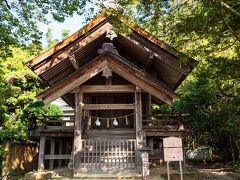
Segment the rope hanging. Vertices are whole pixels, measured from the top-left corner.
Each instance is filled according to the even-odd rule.
[[[125,124],[128,125],[129,125],[128,118],[128,116],[125,116]]]
[[[90,115],[88,118],[88,125],[91,126],[91,119],[92,119]]]
[[[107,120],[107,128],[111,127],[110,126],[109,117]]]
[[[85,113],[79,113],[82,115],[87,117],[91,117],[93,119],[97,119],[108,120],[106,119],[112,120],[110,119],[114,120],[115,118],[118,119],[124,118],[124,119],[128,118],[128,117],[133,115],[137,113],[138,112],[133,112],[135,113],[131,113],[126,115],[113,117],[103,117],[95,116],[91,116]]]

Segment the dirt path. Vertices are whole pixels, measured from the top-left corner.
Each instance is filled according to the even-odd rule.
[[[238,173],[233,172],[229,172],[222,168],[201,168],[191,167],[187,167],[185,171],[183,173],[183,179],[186,180],[240,180],[240,174]],[[161,168],[158,167],[156,168],[151,169],[150,174],[150,179],[153,180],[163,180],[167,179],[167,173],[166,168],[163,167]],[[171,176],[171,180],[178,180],[180,179],[180,175],[179,171],[175,170],[170,170]]]
[[[240,180],[240,173],[230,172],[223,168],[216,168],[196,167],[186,167],[183,173],[183,180]],[[156,167],[150,169],[150,179],[153,180],[167,180],[167,171],[165,167]],[[72,171],[67,168],[59,168],[61,169],[56,169],[52,171],[51,172],[51,176],[53,175],[55,176],[50,179],[59,179],[70,180],[72,175]],[[180,174],[178,170],[174,170],[170,169],[171,176],[170,180],[180,180]],[[8,179],[16,180],[22,179],[26,179],[23,177],[11,177]],[[32,178],[25,178],[27,179],[31,179]],[[142,178],[138,178],[136,179],[140,179]]]

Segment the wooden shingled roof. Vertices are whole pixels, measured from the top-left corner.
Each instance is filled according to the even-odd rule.
[[[139,75],[136,81],[146,81],[147,85],[141,87],[144,91],[148,92],[158,99],[159,99],[169,104],[177,95],[173,92],[182,82],[193,69],[197,65],[197,61],[191,58],[184,64],[179,63],[182,54],[176,50],[139,27],[135,25],[130,25],[119,19],[126,27],[132,30],[131,34],[125,35],[118,33],[117,35],[111,42],[114,46],[117,52],[117,53],[108,52],[104,53],[106,56],[111,57],[111,63],[121,63],[133,73]],[[105,36],[113,27],[108,18],[103,15],[100,15],[82,29],[43,53],[29,61],[26,65],[32,70],[44,81],[49,85],[49,88],[38,96],[39,99],[43,99],[47,103],[60,96],[64,98],[70,105],[74,104],[74,98],[72,94],[68,93],[73,87],[69,86],[66,91],[62,91],[57,95],[53,95],[50,99],[49,97],[52,91],[58,92],[62,87],[63,83],[76,74],[80,73],[83,69],[91,64],[91,68],[96,65],[95,61],[101,57],[105,57],[98,52],[102,47],[104,43],[109,42],[109,38]],[[128,80],[123,74],[115,72],[118,74]],[[98,71],[102,71],[101,67]],[[156,87],[155,91],[152,87]]]

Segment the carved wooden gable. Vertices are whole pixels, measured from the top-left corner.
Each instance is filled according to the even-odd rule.
[[[176,96],[174,91],[198,63],[190,57],[188,61],[180,66],[178,62],[180,58],[181,54],[173,48],[156,38],[139,27],[126,24],[126,28],[132,28],[132,33],[128,35],[118,34],[113,30],[114,28],[105,16],[100,15],[84,28],[32,60],[26,64],[30,68],[49,85],[49,89],[39,95],[38,98],[42,99],[47,103],[61,96],[72,106],[74,103],[74,97],[70,92],[77,86],[100,74],[110,80],[113,72],[121,76],[128,81],[136,85],[140,84],[141,88],[163,102],[170,103]],[[101,64],[99,60],[101,58]]]

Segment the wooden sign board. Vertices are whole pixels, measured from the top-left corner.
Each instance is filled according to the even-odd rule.
[[[167,161],[183,161],[183,149],[181,148],[164,148],[164,160]]]
[[[173,137],[168,137],[163,139],[164,155],[164,160],[167,161],[183,161],[183,153],[182,144],[182,140],[181,138]]]
[[[166,137],[168,138],[163,138],[163,145],[164,149],[166,147],[173,147],[171,148],[176,147],[182,148],[182,139],[181,138],[173,137]]]

